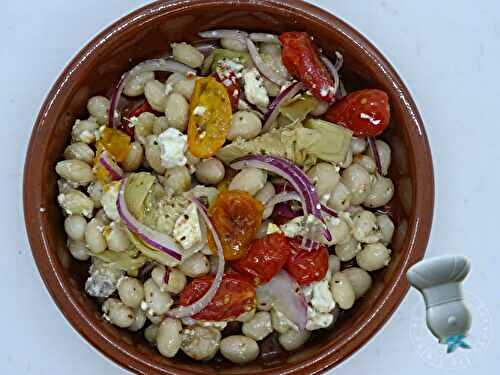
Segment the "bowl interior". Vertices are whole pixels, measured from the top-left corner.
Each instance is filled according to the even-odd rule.
[[[227,2],[215,1],[156,3],[131,15],[100,35],[76,57],[55,85],[47,100],[36,125],[27,158],[25,181],[25,207],[28,232],[39,269],[54,299],[75,328],[100,350],[118,362],[138,372],[209,374],[246,374],[297,371],[311,373],[337,363],[366,341],[389,316],[406,292],[407,284],[403,276],[406,269],[423,255],[430,225],[433,194],[432,166],[429,152],[418,114],[404,87],[387,63],[364,39],[343,23],[312,6],[297,2],[250,1]],[[396,184],[396,195],[387,209],[396,224],[391,265],[374,275],[374,285],[366,296],[356,302],[355,307],[344,315],[333,330],[317,332],[306,347],[294,353],[258,360],[246,366],[235,366],[218,358],[208,363],[195,362],[182,355],[174,359],[163,358],[140,335],[116,328],[103,321],[97,303],[83,292],[88,265],[74,260],[67,251],[62,215],[56,201],[57,187],[54,165],[59,160],[68,141],[74,119],[86,117],[86,101],[91,95],[108,94],[123,72],[142,60],[167,54],[170,41],[196,41],[198,31],[216,28],[232,28],[279,33],[288,30],[305,30],[315,37],[316,43],[331,57],[336,49],[345,56],[342,78],[348,88],[366,87],[379,88],[389,93],[392,107],[392,124],[384,136],[394,150],[390,176]]]

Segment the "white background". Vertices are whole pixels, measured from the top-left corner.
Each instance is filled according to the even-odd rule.
[[[498,263],[500,259],[498,206],[500,183],[499,172],[500,78],[500,2],[496,0],[467,1],[463,0],[380,0],[374,1],[325,0],[313,2],[328,9],[355,27],[372,41],[394,65],[409,87],[423,116],[433,153],[436,178],[436,205],[432,235],[427,256],[449,253],[466,254],[472,261],[472,271],[465,284],[466,295],[474,316],[470,341],[474,350],[445,356],[443,350],[425,330],[423,304],[417,292],[411,291],[397,311],[381,331],[364,347],[335,370],[335,375],[383,373],[387,374],[500,374],[500,365],[499,322],[500,297]],[[0,295],[3,299],[0,317],[3,338],[0,342],[0,374],[122,374],[126,373],[94,350],[70,327],[47,293],[37,271],[25,235],[21,200],[23,163],[31,128],[46,93],[66,64],[88,40],[113,21],[147,2],[134,0],[62,0],[30,1],[4,1],[2,8],[0,55],[0,154],[2,178],[0,185],[0,237],[2,241]]]

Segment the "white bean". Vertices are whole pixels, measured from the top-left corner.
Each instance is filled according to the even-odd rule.
[[[386,204],[391,200],[394,194],[394,185],[391,179],[381,176],[377,176],[374,184],[373,184],[369,193],[364,200],[363,203],[366,207],[373,208],[384,206]]]
[[[152,135],[153,133],[154,124],[156,120],[156,116],[149,112],[145,112],[140,114],[134,122],[134,134],[137,141],[145,145],[147,141],[148,136]]]
[[[144,336],[147,341],[152,344],[156,344],[156,340],[158,332],[159,326],[160,325],[150,324],[144,331]]]
[[[100,221],[106,225],[108,225],[111,221],[107,215],[106,214],[105,210],[102,208],[96,213],[95,218],[100,220]]]
[[[387,246],[391,241],[394,233],[394,228],[395,230],[394,224],[388,215],[383,214],[381,215],[377,215],[377,224],[379,227],[382,237],[381,242],[385,245]]]
[[[360,268],[356,267],[346,269],[341,272],[346,276],[354,290],[355,294],[355,298],[357,299],[361,297],[368,291],[372,284],[372,279],[368,272]]]
[[[137,170],[140,166],[143,160],[144,151],[143,146],[138,142],[136,141],[131,143],[131,146],[125,158],[121,163],[123,170],[127,172],[131,172]]]
[[[329,107],[329,103],[328,103],[324,101],[318,100],[317,106],[315,108],[311,113],[312,116],[321,116],[324,114],[325,114]]]
[[[164,186],[169,189],[175,193],[181,193],[186,191],[190,189],[191,183],[191,176],[187,167],[185,166],[177,166],[179,167],[170,168],[166,170],[165,175]]]
[[[169,126],[168,120],[166,116],[158,116],[160,117],[156,117],[154,122],[153,125],[153,134],[158,135],[164,132]]]
[[[240,335],[232,335],[234,336],[229,336],[223,339],[220,344],[220,349],[221,353],[225,358],[234,363],[239,364],[244,364],[250,362],[254,360],[258,357],[259,353],[259,347],[256,341],[250,338]]]
[[[310,338],[311,332],[307,330],[298,331],[291,329],[284,333],[280,334],[278,339],[280,344],[284,349],[288,351],[292,351],[297,349],[304,345]]]
[[[162,355],[168,358],[174,357],[180,349],[182,340],[182,324],[178,319],[166,318],[159,326],[156,338],[156,342],[158,350]]]
[[[104,318],[111,323],[121,328],[126,328],[132,325],[134,321],[134,313],[132,309],[128,307],[120,301],[114,298],[108,298],[102,305],[102,310],[104,314]]]
[[[134,309],[140,306],[141,302],[144,298],[144,288],[142,284],[138,279],[126,276],[123,276],[119,281],[117,286],[119,296],[122,302],[126,305]]]
[[[107,246],[109,250],[117,252],[121,252],[125,251],[129,249],[131,244],[127,234],[121,224],[114,222],[110,223],[110,230],[105,231],[104,235],[106,240]]]
[[[232,117],[232,124],[227,135],[227,139],[232,141],[238,138],[246,139],[247,140],[255,138],[260,132],[262,128],[262,122],[260,118],[254,113],[250,111],[239,111],[234,113]]]
[[[361,166],[357,164],[353,164],[344,170],[341,174],[341,180],[344,185],[348,188],[351,193],[351,204],[356,205],[361,204],[370,192],[371,186],[371,179],[369,173]]]
[[[151,315],[160,316],[165,314],[170,308],[173,303],[171,296],[167,293],[161,291],[154,281],[150,277],[144,284],[145,301],[146,301],[148,307],[148,311]]]
[[[147,318],[145,312],[141,309],[139,308],[134,310],[134,320],[132,324],[127,328],[132,332],[136,332],[143,328],[146,322]]]
[[[57,163],[55,169],[57,174],[69,181],[79,185],[87,185],[95,179],[95,177],[89,164],[77,159],[73,159],[69,160],[64,160]]]
[[[186,275],[193,278],[205,275],[209,273],[210,269],[210,265],[208,259],[205,255],[200,252],[197,252],[185,260],[179,265],[179,269]]]
[[[367,244],[362,251],[357,254],[356,260],[359,266],[363,269],[367,271],[374,271],[382,268],[386,266],[390,263],[391,257],[390,258],[391,251],[382,244],[380,243],[375,243],[371,244]]]
[[[257,313],[252,319],[247,322],[243,323],[242,327],[242,331],[244,335],[253,339],[259,341],[263,339],[269,335],[273,331],[271,319],[271,314],[266,311],[261,311]]]
[[[72,131],[72,140],[75,142],[82,142],[88,144],[95,142],[96,138],[96,132],[99,127],[99,125],[94,118],[90,118],[87,120],[76,120],[73,126]]]
[[[166,291],[175,294],[179,294],[184,288],[187,282],[186,276],[181,271],[176,268],[170,269],[168,274],[167,283],[165,283],[165,274],[166,270],[164,266],[160,265],[153,269],[151,276],[160,289],[162,291]]]
[[[332,240],[327,244],[330,246],[332,245],[344,243],[349,240],[350,236],[350,229],[348,225],[343,218],[328,217],[325,221],[326,225],[330,232],[332,236]]]
[[[165,93],[165,85],[157,80],[152,80],[145,83],[144,92],[147,101],[153,109],[159,112],[164,112],[166,104],[167,99],[167,95]]]
[[[356,155],[363,153],[366,149],[367,145],[367,142],[365,138],[359,137],[352,137],[351,142],[351,149],[353,154]]]
[[[189,105],[186,99],[180,94],[176,92],[171,93],[166,100],[165,105],[163,109],[165,113],[169,127],[175,128],[183,133],[186,130],[188,122],[189,110]]]
[[[236,318],[236,321],[245,323],[246,322],[250,321],[254,317],[256,313],[256,309],[254,307],[253,309],[245,312],[240,315]]]
[[[352,195],[348,188],[341,182],[339,182],[333,192],[328,202],[328,206],[335,210],[339,212],[346,210],[349,206],[351,202],[351,197]]]
[[[107,245],[105,239],[103,235],[104,225],[99,219],[94,218],[87,224],[85,234],[85,240],[89,249],[94,253],[100,253],[106,250]]]
[[[272,308],[271,313],[271,320],[273,329],[279,333],[284,333],[290,329],[291,328],[289,322],[289,321],[284,314]]]
[[[201,184],[211,185],[215,185],[222,181],[225,175],[225,168],[223,164],[219,159],[215,158],[211,158],[209,159],[205,159],[199,162],[196,166],[196,177]]]
[[[364,243],[373,243],[378,242],[381,238],[381,234],[379,230],[378,226],[376,222],[376,216],[370,211],[363,210],[355,215],[352,222],[353,226],[352,234],[357,241]]]
[[[206,327],[195,326],[183,329],[181,348],[186,355],[196,360],[210,360],[218,351],[221,339],[221,335],[220,331],[212,327]]]
[[[246,168],[242,170],[234,177],[229,186],[229,190],[236,190],[245,191],[254,196],[259,190],[263,188],[267,180],[267,174],[263,171],[259,169],[255,168]]]
[[[82,216],[78,215],[70,215],[65,219],[64,223],[64,227],[68,237],[76,241],[80,241],[84,240],[87,222]]]
[[[376,164],[374,160],[370,157],[366,155],[359,154],[354,157],[353,162],[360,165],[367,170],[370,174],[374,174],[376,170]]]
[[[239,52],[243,52],[247,50],[247,48],[246,44],[237,39],[229,38],[222,38],[220,41],[221,45],[223,48]]]
[[[391,160],[391,149],[389,145],[383,141],[379,140],[376,140],[376,143],[379,156],[381,163],[382,171],[383,175],[387,174],[390,166]],[[374,158],[373,151],[372,153],[371,147],[368,152],[369,155],[373,158]]]
[[[326,201],[330,198],[332,193],[335,189],[340,179],[339,173],[336,168],[332,165],[328,163],[321,162],[317,164],[307,172],[307,175],[315,187],[318,195],[322,201]]]
[[[172,52],[174,59],[180,62],[193,68],[199,68],[203,63],[204,55],[200,52],[194,47],[187,43],[184,42],[180,43],[171,43]]]
[[[81,261],[85,261],[89,259],[89,255],[87,249],[85,241],[77,241],[70,239],[68,239],[68,248],[70,252],[73,257],[74,258]]]
[[[196,80],[193,76],[189,78],[184,78],[177,83],[174,87],[173,91],[180,94],[189,102],[194,91]]]
[[[354,238],[351,237],[350,240],[342,244],[339,244],[335,246],[335,254],[338,256],[341,261],[345,262],[350,260],[354,258],[361,250],[361,246],[358,241]]]
[[[96,180],[88,185],[87,190],[88,193],[91,199],[93,200],[94,204],[94,208],[100,208],[102,207],[101,203],[102,197],[104,193],[103,188],[103,186],[100,181]]]
[[[157,140],[157,136],[153,135],[147,137],[145,148],[145,158],[150,166],[156,173],[161,174],[165,173],[165,168],[161,162],[161,148]]]
[[[88,218],[92,217],[94,206],[94,201],[82,192],[74,189],[72,189],[64,193],[59,194],[57,198],[59,204],[64,210],[68,215],[82,215],[88,217]]]
[[[329,255],[328,262],[328,272],[332,275],[339,271],[341,267],[340,260],[336,255]]]
[[[67,159],[77,159],[82,161],[88,164],[92,164],[95,156],[95,154],[91,147],[85,143],[81,142],[77,142],[71,144],[67,146],[64,152],[64,157]]]
[[[100,96],[94,96],[89,99],[87,103],[87,109],[90,115],[95,118],[100,125],[106,125],[108,121],[108,114],[110,105],[110,101],[106,97]]]
[[[137,74],[129,79],[124,88],[123,93],[128,96],[133,96],[131,97],[138,96],[144,94],[144,90],[145,84],[149,81],[154,80],[154,72],[142,72]]]
[[[345,310],[349,309],[353,306],[355,299],[355,293],[354,289],[346,275],[345,276],[342,272],[338,272],[333,275],[331,280],[330,287],[334,301],[339,305],[339,307]]]
[[[263,188],[258,191],[254,197],[258,200],[265,206],[270,199],[275,196],[276,193],[274,185],[270,182],[266,182],[266,183]],[[265,208],[265,209],[263,213],[263,218],[264,220],[270,217],[272,214],[274,207]]]

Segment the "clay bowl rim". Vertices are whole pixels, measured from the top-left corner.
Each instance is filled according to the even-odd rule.
[[[313,5],[297,0],[242,0],[234,2],[254,5],[256,9],[262,6],[297,12],[312,22],[318,22],[347,36],[365,58],[377,67],[383,77],[396,91],[400,99],[403,115],[411,126],[406,129],[410,142],[409,146],[414,156],[416,166],[413,199],[414,209],[409,221],[410,240],[408,250],[402,266],[392,278],[391,284],[385,287],[389,290],[383,293],[386,297],[378,302],[364,323],[336,346],[328,346],[318,355],[279,371],[263,370],[262,374],[278,373],[283,374],[299,373],[310,374],[331,368],[347,358],[369,340],[389,318],[400,303],[408,290],[405,274],[408,268],[423,257],[431,229],[434,201],[434,174],[431,154],[422,119],[408,90],[394,69],[385,58],[364,36],[335,16]],[[28,148],[25,164],[23,190],[24,212],[27,232],[35,261],[46,287],[62,313],[75,329],[91,344],[103,354],[125,368],[141,373],[156,371],[167,374],[182,374],[187,372],[167,366],[160,367],[123,346],[110,340],[99,328],[99,322],[85,314],[71,295],[67,282],[63,276],[62,267],[55,253],[49,249],[45,231],[41,225],[43,213],[40,209],[43,201],[40,185],[43,158],[38,157],[46,152],[46,148],[38,135],[48,127],[54,127],[56,115],[50,112],[54,102],[65,95],[71,83],[72,74],[83,64],[88,56],[98,51],[101,45],[110,42],[123,28],[140,27],[141,23],[154,18],[166,12],[195,7],[228,3],[223,0],[203,0],[195,2],[179,0],[175,1],[159,1],[145,6],[121,18],[96,36],[73,58],[54,84],[44,102],[35,123]]]

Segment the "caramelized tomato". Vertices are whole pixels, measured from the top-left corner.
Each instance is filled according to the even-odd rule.
[[[234,272],[228,272],[223,276],[221,284],[215,296],[208,306],[192,317],[195,319],[202,320],[217,321],[233,319],[255,308],[256,300],[255,288],[251,280],[245,276]],[[185,306],[192,304],[201,298],[209,289],[214,279],[213,275],[207,275],[192,280],[181,292],[179,301],[180,305]]]
[[[147,101],[145,100],[142,104],[133,109],[130,113],[127,114],[127,117],[130,119],[134,117],[138,117],[141,114],[147,112],[154,112],[154,111]],[[119,129],[121,130],[127,134],[132,138],[134,137],[134,128],[129,126],[129,121],[123,120]]]
[[[386,129],[389,124],[390,116],[390,111],[388,95],[383,91],[375,89],[366,89],[353,92],[329,108],[324,117],[329,121],[346,127],[353,131],[355,136],[376,136],[382,133]]]
[[[291,256],[289,257],[285,268],[300,285],[310,284],[312,282],[322,280],[325,276],[328,270],[328,251],[326,247],[321,245],[317,250],[307,251],[301,248],[301,238],[292,238],[288,240],[291,247]]]
[[[195,156],[201,158],[207,158],[213,156],[223,145],[231,125],[232,112],[230,99],[225,87],[213,77],[200,78],[196,81],[194,90],[190,104],[190,116],[188,124],[188,143],[189,151]]]
[[[239,86],[236,75],[233,71],[229,71],[224,75],[217,72],[212,75],[219,81],[219,82],[223,84],[226,89],[231,103],[232,111],[234,112],[238,110],[238,105],[241,92],[240,84]]]
[[[256,285],[265,283],[272,279],[281,269],[286,263],[290,254],[290,245],[286,237],[280,233],[273,233],[259,239],[254,240],[251,244],[247,254],[242,258],[232,263],[232,267],[236,270],[252,277]]]
[[[129,135],[120,130],[112,128],[106,128],[101,131],[101,137],[97,143],[110,153],[117,162],[123,161],[127,155],[131,145],[131,139]]]
[[[219,195],[210,209],[210,215],[223,247],[225,259],[234,260],[241,258],[247,253],[250,244],[255,237],[257,230],[261,225],[263,209],[263,205],[249,194],[245,192],[237,191],[222,191]],[[215,244],[212,236],[209,234],[208,239],[209,247],[215,252]]]

